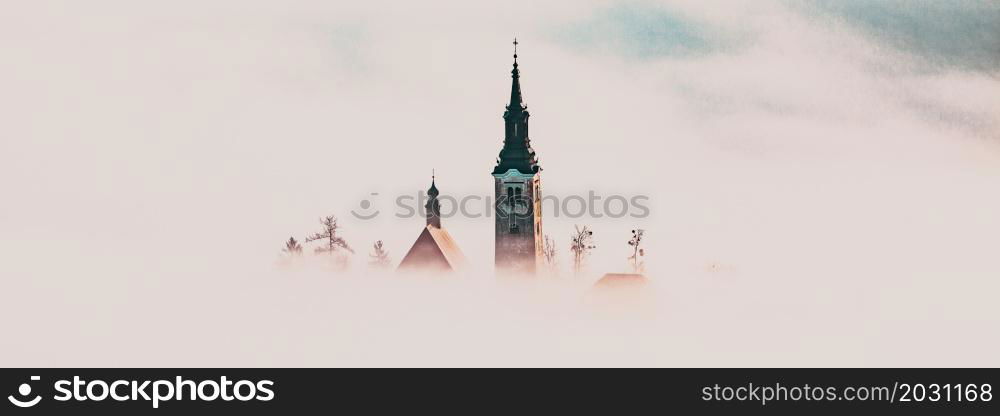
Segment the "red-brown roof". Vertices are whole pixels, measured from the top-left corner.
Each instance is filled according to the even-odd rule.
[[[595,283],[595,287],[609,288],[616,287],[636,287],[641,286],[647,283],[646,277],[641,274],[630,274],[608,273]]]
[[[399,270],[455,270],[464,267],[466,263],[465,257],[451,236],[445,229],[436,227],[428,224],[423,230],[398,266]]]

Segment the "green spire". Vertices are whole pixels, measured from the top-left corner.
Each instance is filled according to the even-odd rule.
[[[441,229],[440,208],[440,204],[437,198],[440,193],[436,187],[434,171],[432,169],[432,186],[427,190],[428,199],[425,205],[427,224]]]
[[[512,168],[524,174],[531,174],[536,173],[541,169],[538,165],[535,153],[531,147],[528,135],[528,119],[530,115],[523,101],[519,79],[519,72],[517,60],[517,47],[518,43],[515,37],[514,44],[514,61],[512,73],[512,81],[510,101],[503,116],[505,123],[505,130],[504,145],[498,156],[497,164],[492,174],[504,174]]]
[[[514,54],[513,56],[514,60],[512,72],[512,83],[510,99],[507,109],[510,110],[522,110],[526,107],[524,106],[519,81],[519,72],[517,60],[517,48],[518,42],[515,36],[513,43],[514,47]]]
[[[435,180],[435,174],[433,168],[432,171],[432,184],[430,188],[428,189],[427,194],[432,197],[436,197],[439,195],[439,191],[436,187]]]

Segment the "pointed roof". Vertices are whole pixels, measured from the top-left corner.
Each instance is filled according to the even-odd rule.
[[[442,228],[440,217],[440,206],[437,199],[439,192],[436,186],[436,176],[432,170],[432,183],[427,192],[429,197],[425,207],[427,211],[427,223],[410,249],[399,264],[398,270],[421,271],[448,271],[458,269],[465,265],[465,257],[454,240],[446,230]]]
[[[452,269],[458,269],[465,266],[466,260],[464,255],[448,231],[443,228],[426,227],[427,232],[430,234],[438,248],[441,250],[442,254]]]
[[[466,259],[455,241],[445,229],[427,225],[423,230],[398,266],[398,270],[405,271],[449,271],[461,269],[466,265]]]
[[[503,174],[512,169],[524,174],[534,174],[541,170],[534,150],[532,149],[528,135],[528,119],[530,115],[524,103],[519,80],[520,74],[517,61],[517,41],[515,37],[514,44],[515,48],[510,99],[503,116],[505,123],[505,130],[504,145],[499,154],[493,174]]]
[[[513,57],[514,59],[513,68],[511,72],[512,76],[512,83],[509,103],[507,107],[508,111],[513,110],[521,111],[527,108],[524,104],[519,81],[519,72],[517,60],[517,45],[518,43],[515,37],[513,44],[514,44],[514,53]]]
[[[647,284],[648,280],[643,274],[627,273],[607,273],[599,280],[594,285],[598,287],[610,287],[633,286],[642,285]]]

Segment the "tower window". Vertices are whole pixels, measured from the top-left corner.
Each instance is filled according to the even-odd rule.
[[[512,187],[507,187],[507,202],[509,209],[508,217],[509,231],[512,235],[518,232],[518,227],[516,223],[516,216],[515,212],[516,206],[515,199],[515,189]],[[520,189],[517,189],[518,194],[519,196]]]

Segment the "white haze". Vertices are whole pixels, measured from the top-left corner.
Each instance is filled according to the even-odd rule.
[[[333,2],[36,2],[8,5],[0,19],[0,323],[7,332],[0,347],[3,366],[576,366],[997,366],[1000,282],[1000,82],[997,71],[939,65],[793,2],[706,3],[525,2],[516,7],[459,2],[340,4]],[[489,194],[491,169],[502,139],[502,110],[509,92],[510,37],[519,35],[522,80],[546,194],[648,194],[651,216],[641,219],[544,219],[544,231],[560,242],[560,273],[531,282],[496,281],[492,273],[492,219],[446,218],[444,222],[474,267],[447,280],[409,279],[369,271],[365,264],[372,241],[382,238],[397,262],[420,232],[422,218],[395,219],[392,196],[427,189],[432,168],[444,194]],[[566,36],[618,7],[666,11],[706,26],[707,50],[649,56],[623,54],[621,41],[599,32],[584,45]],[[317,231],[319,215],[338,214],[346,238],[357,250],[350,272],[338,272],[314,257],[289,267],[279,260],[283,240]],[[650,285],[641,301],[609,305],[589,288],[600,273],[625,270],[629,229],[646,228]],[[583,277],[570,277],[568,239],[574,223],[592,225],[598,246]],[[380,192],[378,219],[363,222],[349,215],[372,192]]]

